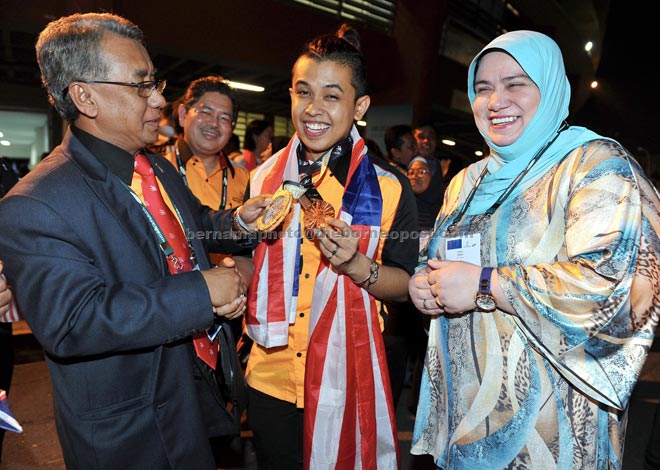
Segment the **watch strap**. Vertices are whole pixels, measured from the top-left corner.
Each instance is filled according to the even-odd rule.
[[[491,293],[491,285],[490,287],[491,274],[494,268],[490,267],[486,267],[482,269],[479,282],[478,292],[481,294],[487,295]]]

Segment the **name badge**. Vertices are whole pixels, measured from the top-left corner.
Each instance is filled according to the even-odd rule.
[[[449,238],[444,239],[444,255],[443,259],[449,261],[462,261],[478,265],[481,265],[480,246],[480,236],[479,232],[474,234],[468,234],[457,237]]]

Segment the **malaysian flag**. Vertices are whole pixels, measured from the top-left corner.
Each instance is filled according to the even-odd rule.
[[[375,299],[348,277],[333,270],[327,260],[322,260],[318,270],[310,315],[310,330],[305,377],[304,468],[318,470],[342,469],[397,470],[399,453],[395,420],[384,348]],[[261,241],[254,253],[255,273],[251,283],[246,321],[249,334],[260,346],[269,347],[288,344],[288,325],[295,321],[299,248],[299,205],[295,204],[293,216],[276,241]],[[372,259],[377,259],[382,209],[382,198],[375,169],[366,156],[364,141],[353,126],[351,134],[354,144],[340,217],[360,234],[359,251]],[[274,192],[284,179],[297,180],[298,172],[295,151],[300,141],[295,134],[282,155],[272,157],[258,168],[252,181],[252,194]]]
[[[21,433],[23,430],[19,423],[14,417],[11,412],[9,408],[8,403],[6,392],[0,388],[0,428],[3,429],[19,433]]]

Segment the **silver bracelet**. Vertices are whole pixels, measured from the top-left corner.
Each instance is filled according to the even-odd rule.
[[[238,208],[234,211],[233,218],[235,225],[236,225],[245,232],[249,234],[253,234],[254,232],[245,222],[240,216],[239,212],[239,208]]]
[[[370,260],[370,270],[368,276],[364,280],[360,281],[353,281],[359,286],[364,286],[362,285],[368,282],[367,287],[368,287],[375,283],[378,279],[380,265],[374,260]]]
[[[372,264],[370,264],[370,278],[369,278],[367,287],[368,287],[374,284],[378,281],[379,275],[379,270],[380,266],[376,261],[372,261]]]

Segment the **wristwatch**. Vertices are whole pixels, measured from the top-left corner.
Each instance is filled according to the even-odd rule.
[[[492,267],[482,269],[479,282],[478,291],[475,300],[478,310],[489,312],[496,309],[496,301],[492,294],[490,284],[490,280],[493,269]]]

